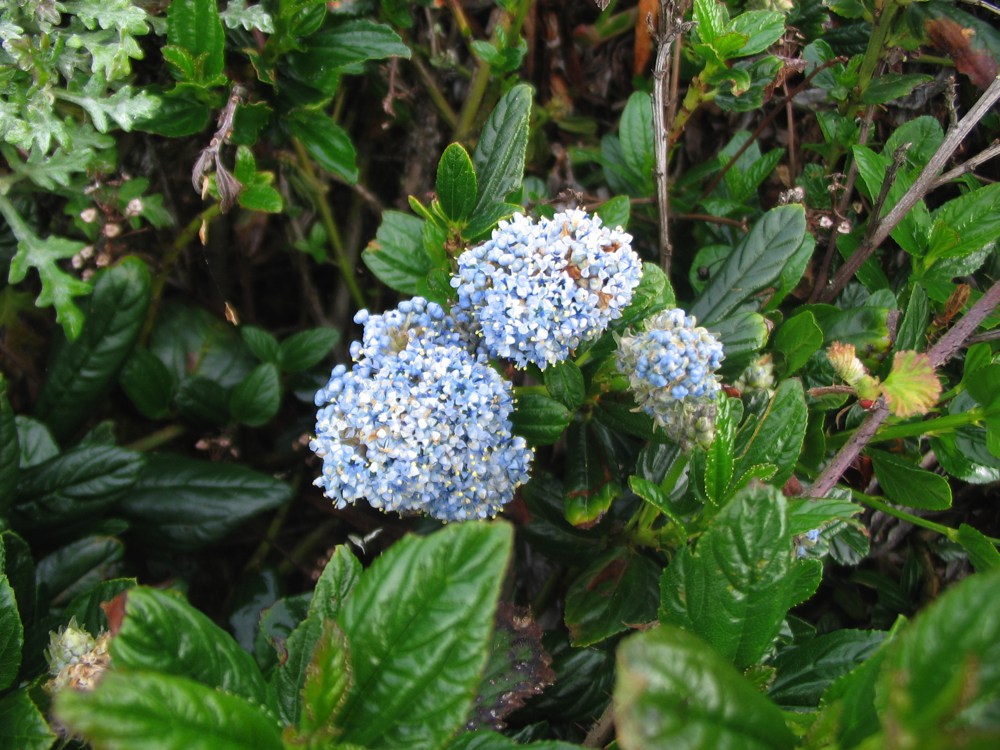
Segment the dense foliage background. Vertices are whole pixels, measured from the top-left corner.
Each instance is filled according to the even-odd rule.
[[[293,748],[699,748],[995,747],[1000,738],[1000,514],[1000,365],[996,353],[1000,187],[997,182],[999,10],[988,2],[869,0],[634,2],[569,0],[265,1],[17,0],[0,8],[0,476],[0,748]],[[513,431],[535,448],[530,477],[495,520],[443,524],[424,515],[383,514],[362,503],[338,510],[314,483],[321,463],[308,449],[317,414],[313,398],[360,334],[356,311],[382,312],[415,295],[449,306],[456,258],[517,211],[542,218],[576,205],[629,232],[645,271],[631,304],[607,332],[546,369],[495,364],[514,389]],[[693,314],[725,347],[711,443],[678,446],[639,408],[616,360],[617,339],[674,306]]]

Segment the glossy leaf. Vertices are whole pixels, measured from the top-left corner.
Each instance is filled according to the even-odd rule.
[[[178,551],[189,551],[221,538],[254,515],[277,507],[288,500],[292,493],[290,486],[269,476],[239,465],[205,462],[168,454],[152,455],[135,486],[120,505],[120,510],[131,522],[131,533],[144,540],[154,540],[157,548]]]
[[[473,156],[473,162],[478,180],[478,191],[475,214],[493,204],[502,203],[508,194],[519,187],[523,178],[525,154],[529,130],[529,119],[532,103],[532,88],[526,84],[518,84],[509,90],[499,101],[485,123]]]
[[[233,389],[229,399],[229,412],[236,421],[252,427],[257,427],[267,423],[276,415],[280,407],[282,392],[277,367],[271,363],[262,363],[247,378]]]
[[[14,592],[6,575],[0,571],[0,690],[4,690],[12,685],[17,675],[21,662],[21,652],[24,641],[24,631]]]
[[[923,351],[926,343],[926,330],[930,315],[928,297],[924,289],[919,283],[914,283],[907,306],[896,336],[895,345],[896,352],[908,350]]]
[[[736,247],[712,277],[689,311],[703,325],[725,319],[728,315],[744,306],[760,307],[758,296],[781,279],[786,263],[799,252],[802,245],[810,239],[807,234],[804,210],[801,205],[789,205],[775,208],[767,212]]]
[[[410,215],[394,211],[385,211],[382,216],[382,222],[377,231],[375,238],[362,253],[362,260],[377,278],[392,289],[410,295],[418,295],[420,282],[425,280],[433,265],[422,248],[422,234],[423,220]]]
[[[694,635],[669,625],[631,636],[622,643],[618,653],[618,672],[614,696],[618,743],[623,750],[647,750],[653,747],[680,750],[709,748],[755,750],[779,750],[795,747],[794,737],[785,725],[780,710],[707,644]]]
[[[317,365],[327,358],[333,348],[340,339],[340,333],[336,329],[323,327],[301,331],[290,336],[281,343],[278,358],[278,362],[283,372],[301,372]]]
[[[209,79],[222,73],[224,65],[225,32],[219,16],[216,0],[177,0],[170,5],[167,15],[167,36],[169,43],[187,50],[194,59],[200,58],[204,78]]]
[[[135,484],[146,462],[145,455],[114,446],[100,445],[85,445],[70,450],[21,472],[13,517],[15,527],[28,531],[99,517],[101,512],[114,505]]]
[[[1000,230],[1000,184],[995,183],[980,187],[948,202],[934,213],[927,255],[932,258],[943,258],[960,257],[979,250],[995,240]]]
[[[790,379],[782,382],[764,411],[759,418],[749,417],[737,434],[735,446],[736,465],[733,476],[737,482],[755,466],[770,463],[778,467],[778,472],[770,479],[771,483],[780,486],[790,477],[802,448],[807,427],[808,415],[802,383],[797,379]]]
[[[16,415],[15,422],[18,433],[18,439],[20,450],[20,469],[23,470],[44,462],[58,455],[60,450],[50,431],[42,422],[23,415]]]
[[[181,676],[144,672],[111,672],[105,675],[97,689],[91,692],[62,691],[54,704],[55,715],[63,725],[86,738],[93,746],[110,750],[283,750],[280,726],[264,711],[241,697],[217,690]]]
[[[35,415],[47,424],[58,439],[69,437],[105,397],[115,381],[142,329],[149,303],[151,281],[148,268],[142,260],[132,256],[99,275],[89,304],[84,327],[79,338],[63,347],[55,358],[36,403]]]
[[[957,541],[965,548],[972,564],[978,573],[1000,568],[1000,554],[993,542],[978,530],[962,522],[958,529]]]
[[[493,613],[512,544],[511,527],[498,523],[452,524],[428,537],[404,537],[374,562],[347,598],[339,618],[351,650],[355,682],[338,721],[343,730],[342,741],[374,747],[437,748],[463,724],[484,662],[493,622]]]
[[[137,583],[134,578],[114,578],[109,580],[105,580],[81,594],[77,595],[66,607],[62,614],[64,619],[75,618],[80,628],[92,633],[98,633],[110,629],[110,624],[102,605],[112,601],[121,593],[135,587]]]
[[[111,656],[116,669],[154,672],[188,678],[209,687],[241,696],[260,706],[268,704],[268,690],[262,675],[251,655],[240,647],[232,637],[191,605],[172,594],[145,587],[137,587],[128,591],[125,603],[125,615],[120,628],[111,643]]]
[[[613,549],[588,566],[570,586],[566,594],[565,620],[570,633],[571,643],[576,647],[592,645],[630,628],[637,628],[655,620],[658,601],[657,583],[660,571],[660,567],[649,558],[626,549]]]
[[[31,699],[27,689],[23,688],[8,693],[0,699],[0,748],[12,750],[49,750],[56,739],[56,735],[50,728],[41,712]]]
[[[36,567],[36,576],[40,595],[46,595],[50,606],[63,607],[76,597],[92,589],[106,579],[118,574],[124,551],[124,544],[115,537],[100,535],[91,535],[76,540],[46,555],[39,560]]]
[[[622,113],[619,129],[619,135],[624,162],[628,172],[634,176],[636,186],[645,186],[651,188],[653,184],[654,152],[654,143],[652,101],[648,93],[638,91],[631,94]]]
[[[734,460],[733,454],[737,419],[729,398],[724,396],[716,400],[716,435],[711,445],[705,452],[704,490],[706,495],[714,504],[723,504],[728,498],[733,476]]]
[[[574,410],[581,406],[586,395],[584,379],[579,367],[573,362],[568,360],[548,367],[543,373],[544,383],[551,396],[560,401],[569,409]]]
[[[11,530],[0,531],[0,572],[6,575],[9,584],[13,590],[22,622],[30,627],[35,615],[36,590],[35,567],[30,548],[24,539]]]
[[[788,530],[786,501],[777,489],[758,484],[739,492],[717,514],[712,525],[699,539],[694,552],[685,547],[671,562],[661,578],[661,622],[677,625],[701,636],[724,657],[733,661],[738,668],[744,668],[758,661],[778,634],[787,611],[801,600],[795,568],[803,563],[792,560],[792,540]]]
[[[871,459],[875,474],[887,497],[895,503],[927,510],[944,510],[951,507],[952,497],[951,489],[946,478],[922,468],[893,454],[869,449],[867,453]]]
[[[562,403],[542,394],[529,393],[517,395],[515,401],[515,409],[511,416],[514,434],[523,436],[532,445],[545,445],[553,443],[561,436],[569,424],[573,415]]]
[[[461,223],[468,219],[475,207],[478,188],[477,176],[471,159],[463,147],[456,142],[446,148],[438,164],[437,170],[436,187],[437,199],[446,217],[453,222]]]
[[[822,347],[824,339],[823,332],[817,323],[814,315],[807,310],[788,319],[778,330],[775,336],[774,347],[783,354],[785,362],[785,373],[789,375],[793,374],[807,362],[812,354]]]
[[[319,109],[297,108],[284,121],[292,135],[299,140],[320,166],[343,179],[350,184],[354,184],[358,178],[355,149],[347,133],[333,121],[332,117]]]
[[[119,383],[130,400],[145,418],[156,420],[165,418],[168,414],[173,397],[175,384],[169,371],[163,363],[147,349],[136,347],[124,365],[119,377]]]
[[[768,322],[761,314],[754,312],[734,313],[721,321],[705,325],[709,332],[723,344],[725,355],[720,372],[735,378],[755,359],[757,354],[766,344],[770,330]]]
[[[862,94],[861,100],[863,104],[870,105],[884,104],[906,96],[912,92],[916,87],[933,79],[929,76],[921,74],[906,74],[890,73],[871,81]]]

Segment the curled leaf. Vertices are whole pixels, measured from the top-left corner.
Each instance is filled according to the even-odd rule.
[[[936,403],[941,394],[941,386],[928,355],[912,351],[896,352],[891,372],[882,385],[882,391],[889,405],[891,411],[895,416],[906,417],[927,413]]]

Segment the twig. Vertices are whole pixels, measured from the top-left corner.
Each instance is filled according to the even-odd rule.
[[[659,224],[660,263],[662,268],[669,277],[672,253],[672,248],[669,236],[669,184],[667,166],[668,157],[667,126],[665,119],[666,98],[670,73],[669,59],[672,44],[681,32],[683,26],[673,20],[676,8],[674,0],[660,0],[658,26],[655,37],[658,48],[654,69],[653,110],[653,127],[655,166],[654,177],[656,181]],[[653,23],[650,17],[647,22]]]
[[[936,189],[966,174],[972,173],[979,165],[999,155],[1000,155],[1000,140],[995,140],[992,144],[978,154],[941,175],[930,185],[930,190]]]
[[[597,721],[587,734],[582,744],[583,747],[592,748],[602,748],[609,742],[612,736],[614,727],[614,706],[613,701],[609,703]]]
[[[941,145],[928,162],[918,177],[896,205],[879,221],[871,237],[863,242],[839,269],[827,286],[819,292],[819,302],[830,302],[840,293],[861,266],[885,240],[907,214],[930,190],[943,166],[961,144],[972,129],[1000,97],[1000,77],[997,77],[967,114],[954,128],[949,129]]]
[[[826,497],[868,443],[890,413],[884,398],[880,398],[873,410],[844,446],[838,452],[805,494],[805,496],[815,498]],[[938,367],[951,358],[979,325],[1000,303],[1000,281],[997,281],[968,311],[927,353],[933,367]]]

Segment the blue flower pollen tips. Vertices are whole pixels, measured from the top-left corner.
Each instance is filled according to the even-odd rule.
[[[617,360],[618,369],[627,376],[638,406],[652,417],[655,423],[687,451],[695,445],[707,447],[714,437],[715,399],[721,388],[715,375],[724,357],[722,344],[680,308],[659,312],[647,320],[638,332],[628,332],[619,337]]]
[[[457,259],[457,271],[451,282],[459,297],[453,311],[457,320],[477,332],[490,356],[512,360],[519,369],[533,364],[542,369],[568,358],[576,346],[599,337],[613,320],[621,317],[642,277],[642,263],[631,247],[632,237],[624,231],[603,226],[600,219],[576,208],[537,221],[517,213],[508,221],[501,221],[489,241],[463,252]]]
[[[511,435],[512,387],[489,363],[477,340],[438,305],[416,297],[379,316],[361,310],[354,320],[365,327],[362,339],[351,344],[352,370],[338,364],[325,387],[318,392],[316,434],[309,447],[323,459],[322,475],[315,482],[339,509],[362,499],[382,511],[423,512],[444,521],[493,518],[512,497],[514,490],[528,479],[532,453],[522,438]]]

